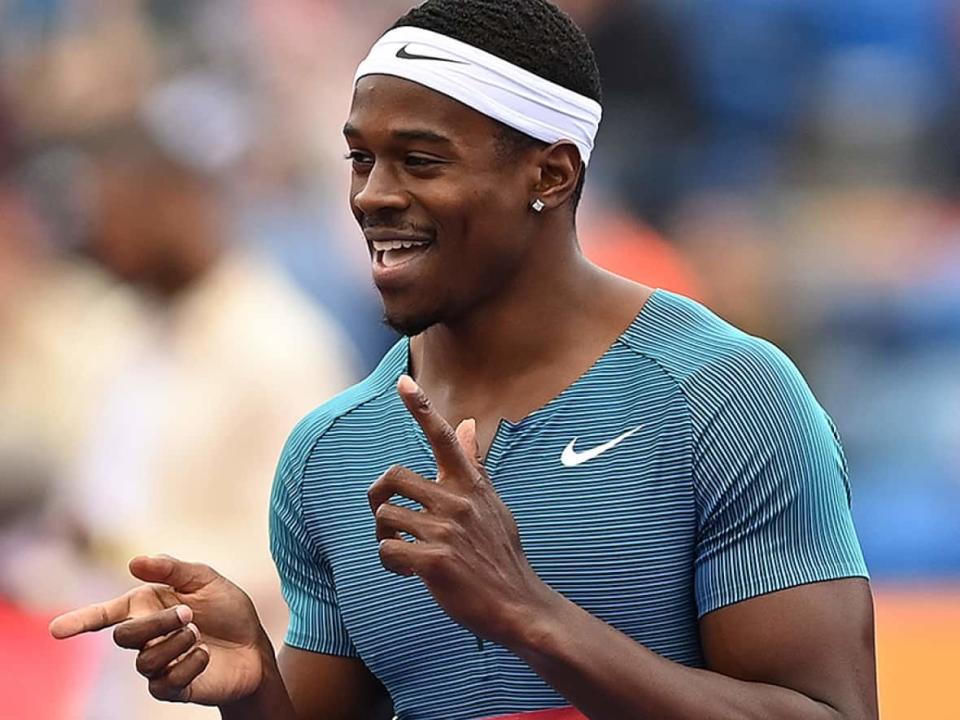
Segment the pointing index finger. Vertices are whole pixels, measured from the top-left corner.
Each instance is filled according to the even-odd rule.
[[[413,379],[406,375],[401,375],[397,385],[397,390],[407,409],[423,430],[433,450],[438,468],[441,472],[471,474],[475,471],[460,445],[455,431],[450,425],[434,408],[426,395]]]
[[[96,631],[106,628],[126,620],[130,612],[129,597],[126,595],[104,602],[77,609],[54,618],[49,625],[49,631],[54,638],[65,639],[82,633]]]

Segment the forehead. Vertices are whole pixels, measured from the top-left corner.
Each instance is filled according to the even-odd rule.
[[[454,141],[476,142],[486,138],[492,141],[498,126],[495,121],[452,98],[408,80],[386,75],[371,75],[360,78],[355,89],[346,126],[361,135],[388,134],[416,129],[430,131]]]

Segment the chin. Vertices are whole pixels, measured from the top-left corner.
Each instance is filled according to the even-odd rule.
[[[423,315],[419,316],[413,315],[405,315],[385,311],[383,319],[384,324],[399,334],[409,337],[417,336],[440,321],[435,317]]]

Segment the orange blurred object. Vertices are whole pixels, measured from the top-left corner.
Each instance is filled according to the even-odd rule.
[[[881,587],[875,590],[880,705],[882,720],[960,720],[960,698],[957,693],[957,684],[960,679],[960,584],[921,591],[911,588]]]
[[[960,720],[960,702],[956,690],[960,665],[960,584],[924,590],[883,586],[875,590],[880,707],[882,720]],[[553,710],[505,716],[489,720],[582,720],[583,716],[572,707]]]
[[[585,224],[579,234],[585,256],[597,265],[628,279],[653,287],[671,291],[698,300],[703,300],[700,284],[695,272],[679,250],[652,229],[622,213],[612,212],[595,222]]]

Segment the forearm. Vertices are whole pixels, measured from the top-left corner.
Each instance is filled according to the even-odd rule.
[[[263,651],[264,676],[258,689],[252,696],[220,708],[222,720],[297,720],[297,715],[282,678],[272,647]]]
[[[763,720],[773,717],[783,720],[838,720],[843,717],[835,708],[790,689],[767,684],[741,681],[718,673],[687,667],[661,657],[559,595],[553,592],[546,610],[524,630],[519,632],[511,649],[545,680],[592,720],[621,720],[625,717],[655,717],[662,720]]]

